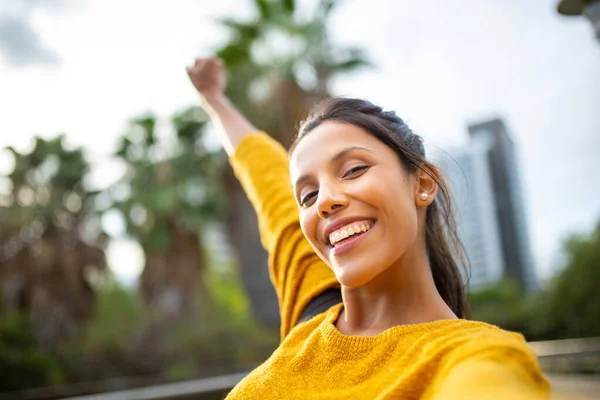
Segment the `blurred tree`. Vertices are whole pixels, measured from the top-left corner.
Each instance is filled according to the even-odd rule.
[[[531,315],[532,332],[540,339],[553,339],[600,336],[600,292],[597,287],[600,280],[600,220],[589,236],[579,235],[573,235],[565,241],[564,250],[567,257],[566,267],[552,281],[547,291],[541,293],[536,300],[534,309]]]
[[[29,328],[27,318],[21,315],[9,314],[0,319],[0,371],[2,371],[2,378],[0,382],[0,392],[59,384],[65,382],[61,367],[53,357],[39,348]]]
[[[279,339],[278,335],[257,325],[249,311],[249,303],[233,261],[221,256],[215,248],[206,248],[207,268],[204,276],[206,293],[196,292],[197,303],[202,310],[190,318],[176,320],[170,319],[155,319],[150,325],[140,298],[135,291],[119,286],[118,282],[109,279],[98,293],[98,303],[94,319],[87,325],[83,335],[61,347],[61,357],[69,382],[92,381],[131,376],[145,377],[149,382],[157,383],[174,379],[189,379],[248,370],[264,360],[273,350]]]
[[[600,220],[589,236],[576,235],[569,237],[564,243],[564,251],[567,259],[565,268],[552,279],[546,288],[530,295],[525,295],[516,282],[509,280],[479,290],[469,294],[469,301],[472,309],[473,319],[487,322],[506,329],[523,333],[528,340],[552,340],[570,338],[600,336],[600,293],[597,289],[597,284],[600,280]]]
[[[126,289],[111,279],[98,291],[97,306],[95,316],[85,327],[84,334],[80,337],[61,346],[61,360],[65,367],[70,382],[100,380],[128,376],[133,376],[144,373],[143,362],[132,354],[133,346],[136,337],[139,333],[143,316],[140,301],[140,297],[136,291]]]
[[[516,280],[507,279],[499,283],[481,288],[474,292],[469,294],[468,296],[472,311],[472,319],[485,322],[502,327],[504,329],[520,332],[526,334],[527,332],[526,326],[528,318],[528,302],[524,295],[520,284]]]
[[[156,132],[157,120],[152,114],[131,120],[128,131],[123,135],[116,155],[126,161],[128,170],[123,179],[110,189],[113,200],[111,208],[120,210],[126,222],[127,232],[140,243],[144,251],[146,260],[141,279],[141,292],[146,303],[161,318],[178,318],[194,309],[194,293],[198,287],[199,279],[205,267],[205,263],[200,233],[207,222],[219,220],[222,197],[215,173],[219,164],[219,155],[206,149],[203,140],[203,134],[207,116],[196,106],[174,116],[171,121],[176,139],[168,143],[158,143]]]
[[[43,347],[53,349],[64,339],[74,336],[79,330],[80,323],[92,315],[95,302],[95,285],[103,275],[106,268],[103,246],[104,239],[93,203],[96,193],[88,190],[83,182],[89,167],[81,148],[69,149],[65,147],[63,135],[51,140],[36,138],[33,150],[25,155],[9,147],[9,151],[13,153],[15,165],[8,177],[12,186],[12,194],[6,197],[0,210],[0,283],[3,295],[1,305],[3,312],[26,311],[29,316],[33,334]]]
[[[226,62],[228,73],[227,95],[254,124],[267,132],[286,146],[290,145],[298,122],[315,102],[330,95],[329,84],[332,78],[338,74],[355,70],[368,64],[361,49],[337,47],[330,41],[327,30],[329,18],[337,2],[332,0],[319,0],[314,10],[298,10],[294,0],[252,0],[256,16],[248,21],[224,19],[219,22],[230,32],[230,39],[216,54]],[[260,243],[254,211],[230,169],[226,167],[224,180],[229,203],[226,219],[230,238],[240,260],[245,287],[249,295],[254,313],[266,326],[277,326],[279,322],[278,303],[268,277],[267,256]]]

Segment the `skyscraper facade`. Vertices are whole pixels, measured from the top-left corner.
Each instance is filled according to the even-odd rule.
[[[520,282],[525,290],[530,291],[537,289],[537,282],[525,214],[525,207],[514,142],[512,141],[502,120],[494,119],[469,126],[470,145],[465,148],[449,152],[450,157],[441,157],[438,163],[449,178],[458,207],[457,220],[459,232],[471,264],[470,287],[475,288],[480,285],[497,282],[504,277],[510,277]]]
[[[499,226],[495,210],[495,198],[490,178],[490,172],[486,160],[486,150],[469,145],[469,147],[449,152],[450,157],[441,157],[437,162],[444,172],[450,183],[453,196],[457,206],[456,219],[458,231],[471,267],[467,276],[470,289],[476,289],[484,285],[498,282],[502,279],[504,272],[504,262],[501,243]]]

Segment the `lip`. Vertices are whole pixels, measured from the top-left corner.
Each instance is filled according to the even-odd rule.
[[[324,233],[324,240],[327,245],[331,247],[329,240],[329,235],[336,230],[344,226],[353,222],[363,221],[367,220],[375,223],[375,220],[373,218],[363,217],[353,216],[355,217],[349,216],[351,217],[345,217],[335,221],[326,226]]]
[[[374,222],[372,227],[367,231],[357,236],[347,239],[344,243],[334,246],[330,246],[330,255],[336,256],[345,252],[351,249],[357,245],[365,239],[371,232],[375,226],[377,222]]]

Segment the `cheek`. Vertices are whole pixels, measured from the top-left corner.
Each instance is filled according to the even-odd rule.
[[[394,238],[392,251],[399,253],[395,255],[401,255],[418,242],[418,216],[415,204],[403,199],[397,203],[397,206],[390,215],[388,226],[389,230],[389,236]]]
[[[406,181],[396,176],[391,176],[386,179],[388,184],[382,183],[373,188],[369,196],[382,214],[385,224],[386,235],[397,238],[403,242],[407,241],[412,242],[418,230],[418,218],[417,209],[412,191]],[[398,182],[393,186],[388,182]]]
[[[415,206],[409,186],[403,176],[398,173],[391,173],[387,171],[371,175],[368,179],[360,180],[352,185],[352,191],[355,198],[359,199],[363,202],[372,205],[381,212],[389,216],[396,216],[395,220]]]
[[[417,209],[412,196],[404,188],[397,190],[392,194],[386,198],[386,208],[389,213],[390,220],[395,226],[404,230],[409,229],[410,231],[417,222]]]
[[[300,210],[300,224],[302,232],[313,248],[314,250],[318,252],[317,231],[318,218],[309,211],[304,211]]]

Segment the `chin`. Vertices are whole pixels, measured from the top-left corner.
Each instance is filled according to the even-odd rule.
[[[338,267],[333,270],[337,279],[342,286],[349,288],[355,288],[360,287],[365,285],[375,277],[371,274],[367,273],[367,271],[352,271],[351,268],[345,267]]]
[[[391,265],[387,262],[391,257],[397,255],[384,251],[387,249],[375,249],[371,248],[368,252],[362,252],[359,254],[353,254],[349,257],[342,259],[333,260],[333,259],[328,260],[331,268],[340,284],[347,288],[355,288],[364,286],[389,269]]]

